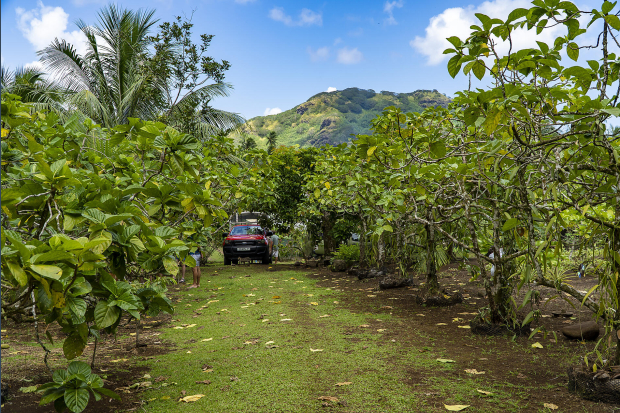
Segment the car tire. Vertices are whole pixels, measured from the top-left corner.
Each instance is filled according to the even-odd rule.
[[[224,256],[224,265],[231,265],[231,261],[228,257]]]
[[[272,262],[272,257],[268,254],[267,253],[263,259],[262,258],[262,263],[265,264],[271,264]]]

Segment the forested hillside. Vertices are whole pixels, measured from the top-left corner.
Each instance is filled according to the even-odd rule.
[[[420,112],[425,108],[431,106],[441,106],[446,107],[451,99],[436,90],[420,90],[410,93],[378,92],[355,88],[350,88],[340,91],[319,93],[300,105],[276,115],[254,117],[247,122],[247,132],[254,136],[260,148],[266,146],[266,137],[272,130],[278,134],[278,145],[320,146],[326,144],[334,145],[351,140],[352,135],[369,133],[370,121],[382,112],[385,107],[394,106],[406,112]]]

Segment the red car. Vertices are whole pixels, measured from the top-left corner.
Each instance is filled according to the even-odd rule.
[[[239,225],[233,227],[228,235],[227,234],[223,243],[224,264],[229,265],[232,263],[237,264],[239,258],[249,258],[253,260],[261,260],[263,264],[271,264],[271,251],[268,238],[272,233],[264,230],[258,225]]]

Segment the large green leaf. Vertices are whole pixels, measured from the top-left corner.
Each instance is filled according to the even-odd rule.
[[[80,375],[85,378],[89,377],[91,373],[91,369],[89,365],[87,363],[80,361],[74,361],[72,362],[71,362],[67,369],[68,374],[71,375]]]
[[[87,309],[87,304],[83,299],[75,297],[70,296],[66,298],[66,302],[70,310],[78,317],[84,317]]]
[[[82,354],[87,343],[84,339],[80,334],[76,332],[72,332],[65,340],[63,344],[63,352],[65,356],[68,360],[72,360]]]
[[[7,265],[10,269],[11,273],[15,279],[19,284],[19,285],[23,287],[27,285],[28,281],[28,277],[26,273],[21,266],[17,263],[11,260],[9,260],[8,262],[7,260]]]
[[[176,259],[175,261],[172,257],[166,256],[165,255],[162,259],[164,267],[170,274],[174,275],[178,274],[179,270],[179,268]]]
[[[114,306],[109,306],[107,301],[103,300],[96,305],[94,312],[95,322],[98,328],[101,329],[106,328],[113,325],[121,315],[121,311],[118,307]]]
[[[432,155],[436,158],[441,158],[445,156],[446,154],[446,147],[444,142],[442,141],[436,141],[430,144],[430,150]]]
[[[502,227],[503,232],[504,231],[508,231],[514,228],[519,224],[519,220],[516,218],[511,218],[507,220]]]
[[[44,277],[49,278],[56,280],[60,279],[62,275],[62,269],[56,266],[48,265],[31,265],[29,268],[38,274]]]
[[[86,407],[88,403],[90,395],[87,389],[80,388],[65,389],[64,400],[68,408],[74,413],[79,413],[83,411]]]

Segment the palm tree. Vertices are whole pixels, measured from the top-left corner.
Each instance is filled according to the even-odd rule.
[[[102,8],[98,15],[98,23],[94,26],[89,26],[81,20],[76,23],[87,39],[87,53],[82,56],[78,54],[74,46],[62,40],[57,39],[39,53],[41,61],[63,88],[69,91],[67,104],[73,109],[81,112],[103,126],[110,127],[126,123],[128,118],[133,117],[149,120],[161,120],[187,133],[192,133],[203,140],[219,130],[226,130],[241,124],[244,120],[241,116],[213,108],[209,104],[214,97],[227,96],[232,86],[221,81],[210,84],[195,82],[191,88],[179,87],[173,74],[183,72],[182,61],[186,50],[177,42],[167,42],[153,54],[149,48],[159,38],[150,36],[150,30],[157,21],[154,17],[154,10],[136,11],[121,9],[112,4]],[[162,27],[171,25],[166,22]]]
[[[149,11],[120,9],[112,4],[102,8],[98,15],[99,19],[98,26],[89,26],[81,20],[76,23],[87,39],[87,53],[83,56],[79,55],[74,46],[63,40],[56,39],[46,48],[38,52],[41,61],[62,88],[69,90],[68,105],[73,109],[80,111],[104,127],[112,127],[126,122],[128,117],[139,117],[145,119],[154,119],[158,114],[158,106],[157,97],[162,93],[157,90],[163,87],[157,80],[141,72],[140,65],[147,54],[149,29],[156,23],[153,10]]]
[[[39,111],[44,110],[54,110],[62,115],[66,114],[62,104],[65,97],[65,91],[61,88],[46,79],[45,72],[33,67],[19,67],[14,72],[3,66],[0,69],[0,90],[2,94],[8,93],[20,96],[22,102],[28,103],[32,103],[35,110]]]
[[[267,140],[268,144],[268,148],[267,150],[270,155],[276,147],[277,143],[277,136],[276,132],[272,131],[268,134]]]

